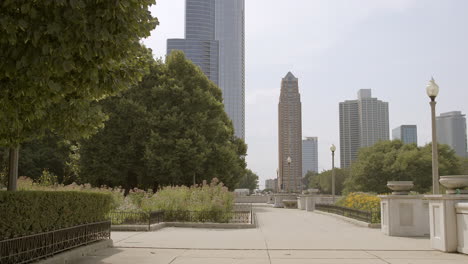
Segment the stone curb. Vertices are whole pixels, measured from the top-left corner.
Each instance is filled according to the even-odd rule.
[[[144,225],[112,225],[111,228],[112,231],[149,231],[154,231],[159,230],[166,227],[178,227],[201,228],[208,228],[231,229],[238,229],[257,228],[257,222],[256,215],[254,212],[253,215],[252,224],[236,223],[209,223],[187,222],[166,222],[155,224],[150,225],[152,226]]]
[[[86,256],[95,252],[106,248],[113,247],[113,243],[112,239],[108,239],[100,241],[94,243],[82,246],[69,250],[63,252],[46,259],[40,260],[34,263],[41,264],[65,264],[72,263],[81,257]]]
[[[312,211],[316,213],[317,213],[334,217],[345,221],[359,226],[371,228],[379,229],[381,228],[381,224],[379,223],[369,223],[351,218],[350,218],[335,214],[321,211],[317,210]]]

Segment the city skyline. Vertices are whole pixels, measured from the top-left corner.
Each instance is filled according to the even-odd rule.
[[[260,176],[261,188],[267,178],[276,178],[277,160],[277,117],[278,79],[291,70],[301,81],[300,91],[302,99],[303,134],[320,137],[319,154],[319,171],[331,168],[330,144],[335,144],[339,149],[339,124],[337,103],[353,97],[358,89],[371,88],[375,97],[383,99],[391,104],[389,116],[391,128],[404,124],[416,124],[418,128],[418,145],[423,145],[431,141],[431,125],[429,100],[424,89],[432,74],[440,87],[436,110],[437,114],[457,110],[468,113],[468,106],[465,99],[468,95],[463,69],[468,68],[468,36],[459,32],[468,21],[464,11],[468,9],[468,2],[452,0],[442,1],[392,1],[307,1],[295,0],[294,5],[275,0],[246,1],[245,13],[246,57],[246,140],[248,148],[247,166]],[[166,39],[171,38],[180,38],[184,36],[184,0],[160,1],[152,9],[153,14],[158,17],[160,24],[144,43],[152,49],[155,57],[164,57],[166,52]],[[335,164],[339,164],[339,153],[335,153]],[[279,38],[283,31],[288,33],[286,38]]]
[[[236,136],[245,140],[245,48],[244,41],[245,37],[244,28],[244,0],[185,0],[185,31],[183,39],[171,38],[167,39],[167,55],[173,50],[183,50],[187,58],[191,60],[200,67],[207,77],[222,89],[225,110],[233,123]]]

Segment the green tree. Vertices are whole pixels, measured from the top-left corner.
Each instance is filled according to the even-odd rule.
[[[302,186],[305,186],[306,189],[309,185],[310,187],[311,181],[319,174],[314,171],[307,171],[306,176],[305,174],[303,178],[302,179]]]
[[[431,144],[421,147],[416,146],[416,144],[404,144],[399,140],[392,141],[381,141],[370,147],[360,149],[357,160],[351,165],[351,175],[345,182],[345,192],[360,191],[369,192],[386,193],[390,190],[386,187],[387,181],[410,180],[414,182],[415,186],[413,190],[423,193],[429,191],[432,185],[432,159]],[[460,162],[453,151],[446,145],[439,145],[439,175],[459,174],[461,167]]]
[[[117,186],[121,186],[127,189],[135,187],[143,187],[143,179],[146,178],[146,170],[143,158],[145,150],[145,145],[148,141],[150,130],[150,114],[145,107],[129,98],[128,94],[134,94],[142,89],[133,88],[120,97],[114,97],[104,100],[101,104],[105,112],[109,117],[103,129],[89,139],[81,141],[80,177],[85,182],[90,183],[95,186],[107,185],[112,187]]]
[[[249,169],[246,169],[246,173],[241,177],[239,182],[237,188],[248,189],[252,192],[254,190],[258,188],[258,182],[259,178],[258,175]]]
[[[0,15],[0,86],[2,90],[0,99],[0,145],[10,148],[10,185],[10,189],[16,189],[17,166],[19,146],[24,142],[42,137],[48,130],[72,139],[90,135],[95,132],[105,118],[99,107],[95,102],[114,94],[136,83],[144,73],[149,51],[141,46],[139,39],[149,36],[150,32],[158,23],[151,15],[148,9],[155,1],[150,0],[104,1],[78,0],[71,1],[59,0],[27,1],[6,0],[1,2]]]
[[[308,187],[319,189],[321,193],[330,194],[332,193],[332,170],[325,170],[320,173],[312,177]],[[349,175],[349,170],[347,169],[335,168],[335,194],[339,195],[343,192],[344,183],[346,179]]]
[[[121,185],[127,188],[135,187],[154,188],[169,185],[191,185],[194,179],[197,184],[216,177],[229,187],[234,188],[245,171],[246,144],[242,140],[235,137],[232,124],[224,110],[222,102],[221,90],[206,77],[201,70],[186,58],[182,52],[174,52],[167,57],[166,63],[155,62],[150,72],[138,86],[127,91],[121,97],[108,99],[102,105],[109,118],[104,129],[90,139],[82,143],[81,161],[82,175],[85,180],[94,184]]]
[[[78,180],[78,173],[74,171],[73,167],[75,155],[79,155],[78,150],[77,143],[62,138],[49,132],[43,138],[25,142],[20,150],[18,175],[22,176],[26,176],[36,181],[41,176],[43,171],[46,170],[58,176],[58,183],[70,183]],[[8,162],[8,149],[0,149],[0,161],[5,165],[2,167],[6,167]]]
[[[465,175],[468,175],[468,158],[462,158],[464,157],[460,158],[461,164],[461,173]]]

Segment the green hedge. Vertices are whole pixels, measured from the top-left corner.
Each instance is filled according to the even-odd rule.
[[[14,192],[0,191],[0,240],[43,232],[88,223],[107,220],[107,216],[112,207],[112,197],[107,194],[67,191],[63,192],[57,191],[22,191]]]

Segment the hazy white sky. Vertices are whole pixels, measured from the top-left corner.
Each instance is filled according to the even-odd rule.
[[[317,136],[319,141],[319,170],[332,168],[329,147],[333,142],[339,148],[339,127],[338,102],[356,98],[358,89],[371,88],[374,97],[389,102],[390,124],[391,129],[403,124],[416,124],[418,128],[418,141],[421,146],[431,140],[429,99],[425,92],[425,87],[432,74],[441,88],[437,101],[437,113],[459,110],[468,114],[468,1],[463,0],[246,0],[245,22],[246,42],[246,142],[248,146],[247,166],[260,176],[260,187],[263,188],[265,179],[276,177],[276,169],[278,165],[277,111],[281,80],[289,70],[298,78],[302,104],[303,136]],[[164,57],[166,52],[166,38],[184,38],[184,0],[160,0],[152,8],[152,12],[161,23],[144,43],[152,49],[155,57]]]

